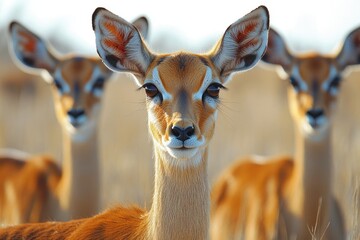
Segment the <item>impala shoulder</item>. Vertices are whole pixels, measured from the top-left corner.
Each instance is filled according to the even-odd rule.
[[[106,211],[93,217],[88,219],[82,223],[76,231],[74,231],[69,239],[86,239],[90,240],[101,239],[143,239],[145,233],[140,230],[145,228],[142,225],[145,221],[142,220],[147,217],[146,212],[142,209],[135,206],[127,208],[121,206],[117,206]]]
[[[55,191],[57,185],[60,180],[62,172],[60,167],[52,157],[48,155],[35,155],[28,159],[21,172],[24,182],[27,182],[28,185],[32,182],[38,186],[38,188],[42,188],[51,189]]]

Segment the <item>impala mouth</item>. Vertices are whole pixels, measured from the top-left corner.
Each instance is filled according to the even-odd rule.
[[[325,115],[324,117],[319,117],[314,119],[312,118],[307,118],[303,123],[303,127],[302,127],[305,134],[310,137],[315,139],[319,139],[323,138],[320,136],[325,136],[324,134],[326,133],[329,126],[329,122]]]
[[[87,119],[86,115],[82,115],[80,116],[75,118],[71,116],[68,116],[68,121],[72,127],[77,128],[79,128],[86,123]]]
[[[173,157],[177,159],[187,159],[191,158],[196,155],[201,147],[202,146],[203,146],[205,141],[203,136],[200,140],[195,136],[191,138],[186,140],[187,141],[182,141],[175,138],[171,138],[167,141],[163,141],[163,146],[165,146],[166,151]]]

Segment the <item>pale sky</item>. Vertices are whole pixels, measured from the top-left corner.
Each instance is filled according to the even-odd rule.
[[[0,28],[6,27],[11,20],[16,19],[43,38],[47,39],[51,37],[67,43],[69,50],[85,54],[96,54],[94,36],[91,26],[91,16],[96,7],[104,7],[129,21],[143,15],[149,19],[150,25],[149,46],[158,52],[185,50],[200,52],[206,51],[218,40],[229,25],[260,5],[264,5],[268,7],[270,14],[270,23],[285,39],[290,49],[296,52],[313,51],[319,51],[323,53],[331,53],[351,30],[360,26],[360,0],[303,0],[299,1],[285,0],[239,0],[235,1],[225,0],[214,1],[210,0],[184,0],[180,1],[152,0],[109,0],[105,1],[95,0],[63,0],[59,1],[45,0],[0,0]]]

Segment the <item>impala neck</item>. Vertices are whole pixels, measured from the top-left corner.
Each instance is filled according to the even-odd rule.
[[[62,177],[61,182],[59,185],[59,199],[62,210],[68,210],[69,216],[71,218],[76,218],[87,217],[97,213],[99,206],[99,196],[100,178],[98,149],[97,128],[94,126],[86,131],[86,136],[76,136],[74,139],[74,135],[70,134],[65,129],[63,132],[63,152]]]
[[[207,176],[207,149],[201,154],[202,161],[198,166],[183,168],[169,166],[169,158],[171,158],[167,153],[155,148],[155,186],[153,198],[153,204],[149,214],[149,239],[208,239],[209,211],[210,197]]]
[[[316,226],[317,213],[319,212],[317,225],[321,227],[321,224],[327,224],[329,220],[329,208],[331,196],[332,176],[332,159],[330,135],[330,129],[328,129],[321,140],[314,141],[304,137],[304,134],[297,128],[296,135],[295,170],[297,169],[296,175],[297,184],[298,186],[293,189],[298,193],[293,195],[299,196],[299,191],[303,198],[300,208],[304,217],[304,222],[307,233],[308,231],[307,227],[312,227]]]

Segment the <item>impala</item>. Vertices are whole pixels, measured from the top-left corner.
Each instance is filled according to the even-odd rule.
[[[93,27],[96,37],[97,50],[106,65],[114,71],[134,73],[137,84],[145,89],[149,131],[154,143],[155,171],[155,181],[153,203],[150,210],[146,211],[136,207],[129,208],[117,207],[91,218],[63,223],[31,224],[7,228],[0,231],[0,238],[10,238],[17,236],[24,238],[35,236],[50,239],[183,239],[208,239],[210,198],[207,175],[207,160],[208,144],[213,135],[219,99],[219,91],[229,79],[231,73],[245,70],[254,66],[264,54],[267,43],[269,20],[267,9],[261,6],[237,21],[229,27],[213,50],[206,54],[197,54],[182,52],[166,54],[155,54],[145,45],[135,27],[124,20],[103,8],[98,8],[93,15]]]
[[[3,152],[0,157],[0,224],[15,224],[27,222],[36,222],[56,219],[63,220],[91,216],[99,211],[100,199],[100,179],[97,129],[101,107],[101,100],[104,88],[106,83],[112,75],[112,71],[105,67],[100,58],[70,55],[58,57],[42,39],[17,22],[12,22],[9,29],[12,43],[12,49],[15,60],[25,71],[44,70],[48,74],[46,79],[51,87],[57,118],[61,126],[63,134],[63,140],[62,167],[58,166],[55,160],[49,156],[21,156],[12,152]],[[139,18],[134,24],[146,34],[148,25],[146,18]]]
[[[288,92],[288,100],[290,112],[295,125],[295,152],[294,157],[288,156],[275,157],[261,163],[251,158],[236,162],[221,174],[212,191],[212,239],[345,239],[345,233],[342,213],[332,191],[333,183],[333,178],[331,138],[331,126],[343,72],[347,66],[360,63],[360,27],[348,35],[340,52],[336,55],[323,55],[314,53],[295,55],[289,51],[280,35],[274,30],[270,28],[268,48],[262,60],[271,64],[280,65],[287,75],[289,83]]]

